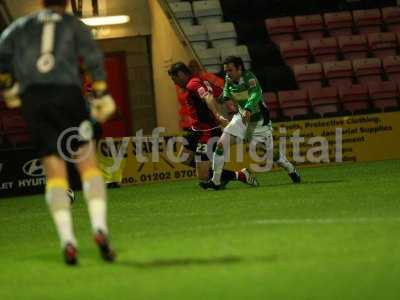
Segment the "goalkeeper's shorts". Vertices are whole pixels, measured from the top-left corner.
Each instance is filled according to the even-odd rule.
[[[51,155],[58,155],[64,159],[71,158],[80,147],[93,139],[93,128],[86,102],[82,94],[81,89],[77,86],[69,86],[39,85],[30,87],[22,94],[22,112],[32,136],[33,142],[40,158]]]

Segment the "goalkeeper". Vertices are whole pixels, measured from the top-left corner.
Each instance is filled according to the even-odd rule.
[[[97,165],[93,143],[93,129],[86,103],[82,95],[79,67],[79,57],[83,59],[94,81],[93,88],[96,97],[91,104],[91,113],[98,122],[105,122],[115,112],[115,102],[107,92],[106,76],[103,66],[103,56],[91,36],[90,30],[76,17],[65,12],[69,0],[43,0],[44,9],[36,13],[18,19],[5,30],[0,38],[0,85],[6,105],[10,108],[21,107],[23,115],[32,134],[33,140],[46,171],[47,181],[45,197],[60,239],[65,262],[70,265],[77,265],[77,244],[73,229],[69,200],[66,192],[68,185],[65,160],[72,159],[76,164],[82,180],[94,237],[104,260],[113,262],[115,255],[109,244],[106,217],[107,204],[105,184],[100,170]]]
[[[272,127],[269,115],[268,108],[263,104],[262,97],[262,90],[256,78],[251,72],[246,70],[241,57],[231,56],[224,59],[224,69],[226,73],[226,77],[223,96],[224,101],[233,101],[238,108],[238,111],[233,117],[229,124],[225,128],[213,156],[213,177],[208,183],[208,188],[212,188],[218,190],[221,186],[221,174],[225,161],[225,152],[230,144],[235,143],[237,139],[249,141],[263,146],[265,151],[272,156],[275,163],[286,170],[294,183],[300,183],[300,176],[293,164],[288,161],[283,153],[273,153],[273,142]]]

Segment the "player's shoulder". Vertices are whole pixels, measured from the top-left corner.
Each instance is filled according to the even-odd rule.
[[[247,81],[251,80],[252,79],[256,79],[256,76],[251,71],[247,70],[246,70],[243,75],[243,78]]]
[[[194,76],[187,82],[186,87],[189,90],[195,90],[201,86],[203,86],[203,81],[200,77]]]
[[[249,87],[256,87],[258,85],[258,81],[255,75],[250,71],[246,70],[244,74],[243,75],[244,80]]]

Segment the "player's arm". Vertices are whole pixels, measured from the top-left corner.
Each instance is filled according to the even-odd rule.
[[[220,123],[222,126],[226,126],[229,122],[220,112],[216,104],[216,101],[213,95],[209,92],[207,92],[207,94],[202,98],[206,103],[211,112],[213,113],[216,118]]]
[[[224,102],[229,101],[232,99],[232,95],[229,88],[230,84],[230,80],[228,76],[226,76],[223,91],[222,98]]]
[[[251,115],[257,111],[260,103],[261,103],[262,99],[262,90],[258,82],[258,81],[254,75],[251,75],[248,79],[247,83],[248,85],[248,91],[249,97],[245,105],[245,112],[243,116],[244,120],[244,121],[248,122],[250,119]]]
[[[80,20],[76,19],[75,33],[77,38],[78,55],[83,58],[85,66],[87,69],[93,81],[92,87],[95,99],[91,101],[91,111],[92,115],[98,122],[102,123],[108,120],[116,111],[116,106],[114,100],[108,92],[107,90],[106,75],[103,64],[103,55],[93,38],[89,28],[84,24]]]
[[[208,90],[206,86],[199,81],[193,81],[187,88],[193,92],[196,93],[199,98],[206,102],[207,106],[214,115],[217,120],[222,124],[220,125],[226,125],[228,122],[220,113],[217,107],[216,102],[212,94]]]
[[[14,41],[15,33],[17,28],[15,23],[14,23],[6,29],[0,36],[0,90],[2,93],[5,101],[8,108],[16,108],[21,106],[21,101],[19,97],[19,84],[15,80],[12,74],[13,73],[12,66],[13,57],[14,49]]]

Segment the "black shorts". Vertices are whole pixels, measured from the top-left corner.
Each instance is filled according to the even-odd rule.
[[[204,131],[200,131],[188,130],[185,136],[188,143],[185,147],[189,150],[195,153],[196,161],[207,161],[212,160],[212,155],[215,149],[218,139],[222,135],[222,131],[219,127],[214,129]]]
[[[93,139],[93,128],[87,103],[82,94],[81,89],[77,86],[31,86],[22,94],[22,113],[27,123],[33,139],[34,144],[40,157],[56,154],[64,158],[70,158],[72,154],[81,146]]]

